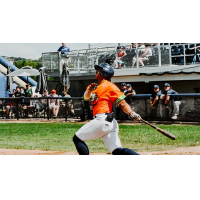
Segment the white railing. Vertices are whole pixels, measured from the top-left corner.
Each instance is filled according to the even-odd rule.
[[[69,71],[72,73],[89,73],[94,71],[94,65],[99,64],[103,62],[109,62],[116,69],[135,68],[160,67],[174,65],[183,65],[200,64],[200,54],[199,50],[200,48],[200,44],[196,43],[181,43],[177,44],[171,43],[160,43],[156,44],[144,43],[136,43],[132,48],[129,46],[123,46],[122,48],[118,46],[114,46],[105,44],[99,45],[91,45],[90,49],[74,50],[70,51],[70,57],[68,65]],[[60,52],[50,52],[42,54],[43,65],[47,71],[53,72],[62,70],[61,60],[62,56]],[[127,55],[122,58],[118,57],[119,52],[123,52]],[[144,51],[148,48],[150,49],[146,56],[144,56]],[[149,47],[146,45],[150,45]]]

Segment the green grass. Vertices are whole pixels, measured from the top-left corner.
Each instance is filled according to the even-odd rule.
[[[23,123],[12,123],[6,124],[2,123],[0,126],[0,148],[13,149],[31,149],[59,151],[76,151],[76,150],[72,141],[72,137],[76,132],[83,124],[69,123]],[[172,149],[179,147],[184,147],[200,145],[200,126],[181,126],[163,125],[157,126],[171,133],[176,136],[176,140],[172,141],[147,125],[119,125],[120,130],[119,134],[123,147],[131,148],[139,152],[156,151]],[[85,142],[89,145],[90,152],[103,152],[108,153],[108,151],[101,139],[97,139],[97,140]]]

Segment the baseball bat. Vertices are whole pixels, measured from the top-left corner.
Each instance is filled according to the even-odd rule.
[[[175,140],[175,136],[166,131],[161,129],[146,121],[142,119],[140,119],[140,121],[150,126],[155,129],[162,134],[167,137],[171,139],[171,140]]]

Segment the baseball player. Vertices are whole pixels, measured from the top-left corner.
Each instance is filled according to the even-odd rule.
[[[171,95],[172,94],[179,94],[174,90],[173,90],[169,83],[165,83],[164,88],[165,92],[164,90],[162,97],[160,98],[164,99],[164,104],[165,108],[169,109],[168,104],[168,103],[171,97],[171,101],[172,99],[173,101],[173,105],[174,109],[172,115],[172,117],[171,118],[175,120],[179,114],[179,107],[181,103],[181,98],[177,97],[176,98],[172,98]]]
[[[139,121],[141,117],[132,110],[125,100],[125,96],[116,85],[110,82],[111,78],[114,74],[114,70],[113,70],[112,66],[106,63],[102,63],[99,65],[95,65],[96,73],[96,79],[98,80],[98,84],[94,83],[90,84],[87,88],[84,94],[84,100],[89,101],[90,99],[93,106],[93,113],[94,119],[79,129],[73,137],[73,141],[79,154],[82,155],[89,155],[89,149],[84,141],[93,140],[99,138],[101,138],[111,154],[115,155],[140,155],[133,150],[126,148],[122,148],[120,140],[118,135],[119,129],[117,121],[114,119],[114,115],[112,112],[113,103],[115,103],[122,108],[125,113],[129,114],[132,119]]]

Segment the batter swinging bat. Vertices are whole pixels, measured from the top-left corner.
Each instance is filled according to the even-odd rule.
[[[142,122],[150,126],[155,129],[162,134],[167,137],[171,139],[171,140],[175,140],[175,136],[166,131],[161,129],[146,121],[142,119],[140,119],[140,122]]]

